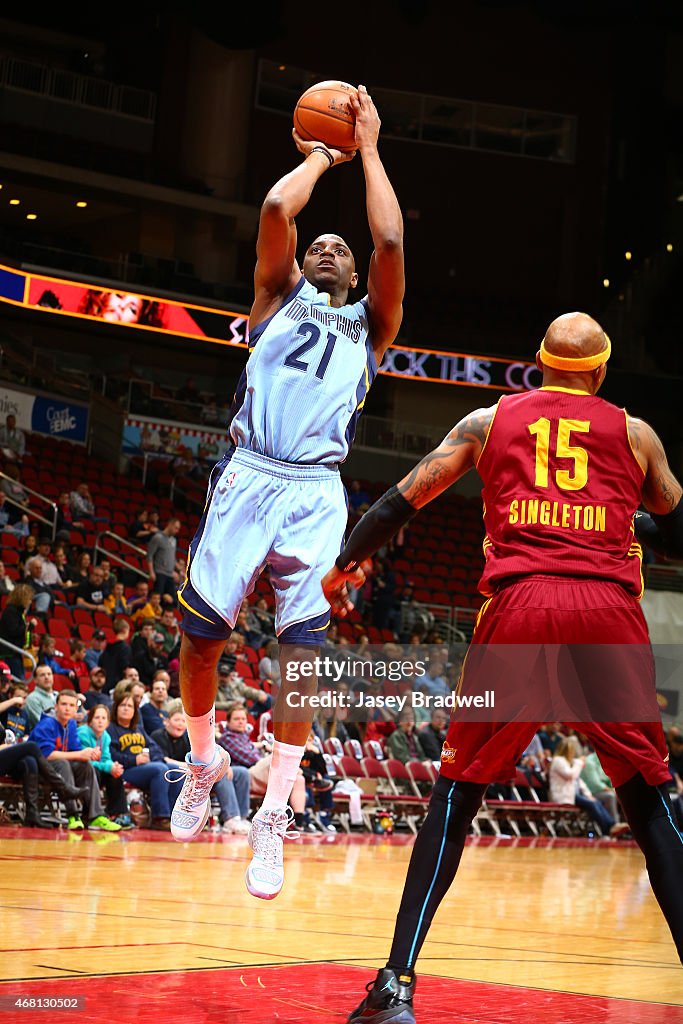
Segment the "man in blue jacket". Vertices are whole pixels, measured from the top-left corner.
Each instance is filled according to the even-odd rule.
[[[28,738],[38,744],[43,754],[53,765],[66,782],[87,789],[88,793],[83,802],[89,830],[116,832],[122,827],[105,816],[98,779],[91,762],[100,758],[101,752],[98,747],[84,748],[77,732],[76,716],[78,711],[78,701],[76,691],[65,688],[57,694],[54,717],[44,713]],[[82,830],[84,825],[74,801],[66,801],[65,805],[67,813],[69,831]]]

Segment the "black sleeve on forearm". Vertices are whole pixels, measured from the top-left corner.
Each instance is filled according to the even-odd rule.
[[[335,564],[343,572],[355,570],[364,559],[373,554],[393,537],[395,533],[413,517],[417,511],[399,492],[394,485],[366,512],[353,530]]]
[[[636,536],[655,551],[673,559],[683,559],[683,498],[672,511],[666,515],[650,514],[640,511],[635,514],[634,527]]]

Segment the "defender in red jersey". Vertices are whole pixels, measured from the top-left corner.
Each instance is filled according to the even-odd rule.
[[[562,315],[550,325],[536,358],[544,380],[539,391],[502,398],[496,407],[478,410],[459,423],[438,447],[369,510],[352,533],[335,566],[325,576],[322,586],[334,610],[343,615],[349,609],[345,581],[359,582],[359,562],[383,545],[415,512],[475,466],[483,479],[486,566],[479,586],[485,597],[460,681],[460,693],[475,692],[493,663],[510,667],[513,684],[502,671],[498,682],[524,697],[520,711],[504,721],[471,721],[455,711],[443,749],[440,777],[433,791],[428,816],[415,842],[388,963],[349,1020],[413,1024],[414,966],[434,914],[455,876],[467,833],[489,783],[512,777],[518,759],[543,719],[534,715],[541,690],[561,689],[579,674],[579,692],[571,698],[589,711],[571,723],[589,737],[613,782],[633,834],[644,852],[652,886],[683,961],[683,837],[676,827],[665,785],[670,780],[666,746],[655,699],[654,672],[646,624],[637,600],[642,594],[641,549],[634,532],[634,515],[642,503],[661,523],[680,518],[682,488],[671,473],[660,441],[650,427],[596,396],[604,378],[611,345],[600,325],[582,313]],[[614,681],[621,697],[610,705],[613,715],[593,715],[591,702],[604,681]],[[517,652],[516,664],[499,656],[510,649]],[[598,651],[599,677],[590,668]]]

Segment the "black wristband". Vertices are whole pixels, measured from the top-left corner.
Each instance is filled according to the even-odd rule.
[[[334,158],[327,148],[323,146],[315,146],[311,151],[311,153],[321,153],[326,156],[329,162],[330,168],[334,163]]]
[[[395,533],[413,517],[417,511],[403,496],[394,485],[367,511],[353,530],[335,564],[341,572],[353,572],[364,559],[373,554],[393,537]]]

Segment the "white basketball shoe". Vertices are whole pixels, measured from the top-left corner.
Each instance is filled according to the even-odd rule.
[[[229,752],[217,745],[213,759],[209,765],[191,763],[188,753],[184,765],[172,768],[166,774],[167,781],[176,782],[180,779],[172,777],[177,772],[184,777],[183,785],[172,812],[171,819],[171,833],[176,840],[183,842],[193,840],[203,830],[209,817],[211,804],[210,794],[214,785],[225,776],[230,760]]]
[[[297,831],[289,830],[294,818],[292,810],[287,807],[280,809],[264,810],[260,809],[253,818],[248,840],[254,855],[246,873],[246,886],[251,895],[266,900],[274,899],[281,890],[284,880],[283,851],[284,839],[296,839],[300,836]]]

